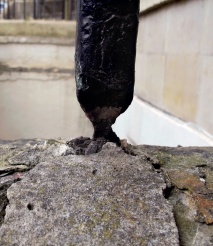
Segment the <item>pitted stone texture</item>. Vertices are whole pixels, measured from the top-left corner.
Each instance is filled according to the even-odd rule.
[[[44,140],[40,139],[21,139],[19,140],[9,141],[0,140],[0,184],[1,182],[1,177],[9,173],[12,173],[18,171],[23,171],[21,172],[27,171],[33,167],[40,162],[48,160],[54,158],[58,156],[63,156],[68,155],[74,153],[72,148],[70,148],[66,145],[66,141],[54,139],[48,139]]]
[[[150,162],[164,177],[167,184],[167,187],[164,193],[173,206],[173,210],[177,226],[179,231],[180,245],[187,246],[199,246],[197,245],[208,246],[213,245],[213,147],[186,147],[188,148],[180,147],[174,148],[168,147],[146,146],[132,146],[127,150],[132,154],[139,156],[142,155],[146,155]]]
[[[72,155],[55,158],[39,164],[27,174],[23,180],[12,185],[7,192],[9,201],[4,222],[0,230],[0,245],[64,245],[159,245],[179,245],[178,234],[173,215],[171,206],[162,194],[165,184],[162,176],[152,170],[151,166],[143,156],[133,156],[125,154],[120,148],[107,144],[100,153],[88,156],[76,156]]]

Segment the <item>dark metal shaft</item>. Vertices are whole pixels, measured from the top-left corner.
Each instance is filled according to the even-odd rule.
[[[115,135],[112,131],[111,126],[119,115],[125,111],[131,103],[133,97],[134,85],[136,44],[138,25],[139,0],[78,0],[77,27],[76,50],[76,75],[77,97],[82,108],[94,126],[94,134],[93,138],[103,137],[116,142]]]

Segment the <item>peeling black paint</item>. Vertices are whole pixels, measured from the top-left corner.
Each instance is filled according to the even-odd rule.
[[[77,33],[75,61],[76,61],[76,73],[77,97],[82,108],[92,123],[95,129],[94,138],[99,137],[109,138],[109,134],[114,141],[116,138],[112,133],[111,126],[115,121],[117,117],[127,109],[131,102],[133,97],[134,88],[136,44],[138,25],[139,0],[80,0],[78,3]]]

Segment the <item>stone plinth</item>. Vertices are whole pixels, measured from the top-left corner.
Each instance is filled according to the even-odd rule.
[[[108,142],[99,153],[85,156],[73,154],[73,150],[67,146],[63,140],[35,140],[0,141],[0,186],[1,212],[0,245],[181,245],[211,245],[213,233],[212,201],[213,179],[212,169],[213,157],[213,148],[173,148],[145,146],[126,146],[123,150]]]

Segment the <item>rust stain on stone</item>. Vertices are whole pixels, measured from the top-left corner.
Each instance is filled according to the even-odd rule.
[[[205,192],[206,188],[205,189],[205,185],[196,174],[192,173],[188,172],[190,171],[178,170],[177,169],[175,170],[168,171],[168,175],[174,185],[179,189],[186,189],[193,192]]]
[[[199,194],[195,194],[194,197],[195,202],[197,206],[198,211],[204,218],[206,224],[213,224],[213,201],[209,198]]]
[[[172,170],[168,171],[168,176],[172,184],[177,188],[181,190],[187,190],[192,197],[192,203],[188,205],[190,206],[194,206],[194,204],[195,204],[198,215],[200,215],[204,220],[206,224],[213,224],[213,200],[207,195],[210,194],[209,189],[205,186],[205,182],[201,181],[198,175],[189,171],[179,170],[175,169],[177,170]]]

